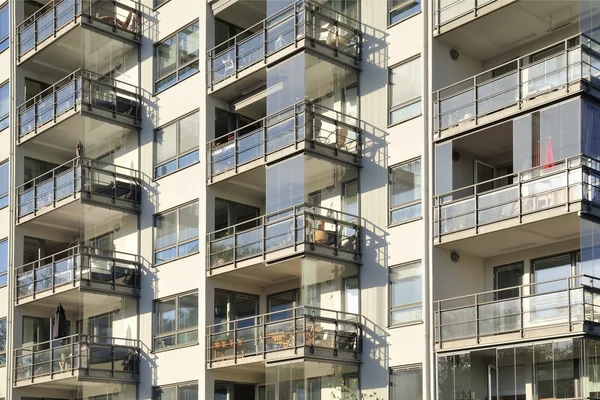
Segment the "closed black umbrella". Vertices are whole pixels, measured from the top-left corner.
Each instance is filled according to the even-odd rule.
[[[56,312],[55,317],[55,321],[53,329],[53,338],[58,339],[69,336],[69,330],[66,317],[65,310],[59,302]]]

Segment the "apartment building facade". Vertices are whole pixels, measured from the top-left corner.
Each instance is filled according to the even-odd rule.
[[[11,399],[171,399],[284,400],[353,398],[373,394],[382,399],[573,399],[597,397],[600,386],[598,324],[598,191],[600,154],[595,125],[598,118],[599,4],[587,0],[531,1],[237,0],[53,0],[49,2],[6,0],[0,6],[0,397]]]

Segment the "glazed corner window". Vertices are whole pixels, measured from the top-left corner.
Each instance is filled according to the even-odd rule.
[[[9,161],[0,164],[0,209],[7,207],[9,202]]]
[[[155,178],[169,174],[199,161],[199,112],[194,113],[168,125],[160,129],[155,132]]]
[[[0,366],[2,366],[6,365],[6,346],[7,334],[6,329],[7,325],[6,318],[2,318],[4,319],[0,319]]]
[[[4,129],[8,128],[9,124],[9,88],[8,81],[0,86],[0,131],[4,130]]]
[[[421,160],[417,159],[390,168],[389,176],[390,192],[390,210],[389,223],[391,225],[412,220],[421,216]]]
[[[420,115],[422,111],[421,106],[422,76],[421,57],[416,57],[397,66],[390,69],[389,74],[389,89],[390,93],[389,120],[390,125],[398,123]]]
[[[423,380],[422,377],[422,365],[415,365],[410,366],[392,368],[391,373],[391,383],[390,387],[391,393],[390,399],[411,400],[423,400],[422,385]]]
[[[194,382],[195,383],[183,383],[172,385],[157,387],[153,388],[152,400],[194,400],[198,399],[198,384]]]
[[[181,207],[175,210],[159,215],[155,216],[155,246],[154,263],[158,264],[190,254],[197,253],[199,249],[199,203],[195,202]]]
[[[422,321],[422,265],[420,261],[410,263],[396,266],[390,268],[390,299],[390,326],[398,325]]]
[[[0,9],[0,52],[5,51],[9,46],[9,9],[7,4]]]
[[[403,20],[421,11],[421,0],[390,0],[390,19],[389,24],[391,25]]]
[[[179,295],[156,301],[154,305],[155,332],[154,339],[154,350],[159,350],[182,345],[198,343],[198,292],[193,292]]]
[[[185,27],[175,34],[159,43],[155,48],[155,91],[157,92],[165,89],[185,78],[199,71],[199,21]]]

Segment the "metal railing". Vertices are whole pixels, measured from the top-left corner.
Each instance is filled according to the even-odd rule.
[[[297,307],[285,310],[263,314],[218,324],[208,326],[206,339],[207,359],[208,363],[231,360],[237,361],[244,357],[263,355],[279,351],[294,350],[305,347],[316,349],[332,350],[332,357],[337,357],[342,352],[353,354],[356,359],[361,351],[361,328],[359,315],[311,307]]]
[[[359,222],[358,217],[342,212],[322,207],[305,204],[301,204],[240,223],[215,232],[207,234],[207,271],[258,256],[264,256],[269,253],[291,247],[295,248],[300,245],[308,244],[333,250],[334,254],[340,257],[344,256],[356,260],[360,259],[359,230]]]
[[[72,0],[51,0],[17,26],[17,51],[19,57],[33,50],[37,50],[38,45],[51,38],[55,38],[58,32],[70,23],[82,17],[86,17],[90,21],[103,23],[112,27],[113,31],[121,31],[130,33],[136,36],[141,35],[141,13],[139,9],[139,3],[134,0],[129,0],[138,6],[133,8],[116,1]]]
[[[523,216],[581,201],[588,201],[600,204],[600,161],[581,155],[576,156],[472,185],[443,194],[434,197],[434,237],[479,227],[501,221],[517,218],[520,222]]]
[[[95,109],[108,112],[114,117],[119,116],[131,120],[131,124],[137,124],[141,117],[141,93],[139,87],[94,73],[90,71],[79,69],[33,97],[17,107],[18,127],[17,141],[24,136],[34,132],[46,124],[56,121],[57,117],[84,104],[90,112]]]
[[[69,284],[75,285],[78,281],[88,281],[96,290],[98,285],[93,284],[105,285],[113,290],[122,289],[131,293],[138,293],[140,286],[140,256],[126,253],[83,246],[75,246],[16,268],[15,277],[15,292],[17,300],[48,291],[53,291],[57,288]]]
[[[59,339],[34,344],[14,350],[14,373],[13,378],[16,384],[21,381],[25,381],[46,376],[52,376],[65,372],[70,376],[78,372],[90,377],[96,377],[106,380],[114,380],[135,381],[139,380],[139,361],[140,347],[138,339],[127,339],[76,334]]]
[[[438,136],[441,131],[451,128],[465,121],[471,121],[513,107],[521,107],[522,103],[544,94],[563,88],[576,81],[585,80],[596,84],[600,75],[600,43],[582,35],[578,35],[509,62],[437,91],[433,92],[433,126],[434,136]],[[563,44],[565,50],[535,61],[533,55]]]
[[[307,0],[301,0],[286,7],[264,20],[222,43],[207,52],[207,80],[209,89],[215,84],[237,74],[253,65],[265,61],[267,57],[282,49],[296,45],[298,41],[307,38],[311,39],[320,44],[330,47],[338,52],[359,60],[360,56],[362,36],[359,22],[327,7]]]
[[[495,2],[497,0],[433,0],[433,27],[434,31],[447,24],[465,15],[475,12],[481,8]]]
[[[17,187],[17,219],[36,212],[45,207],[55,207],[57,202],[76,195],[80,192],[85,192],[97,200],[106,199],[107,203],[137,210],[141,201],[140,172],[135,170],[83,157],[78,157]]]
[[[545,336],[551,327],[561,327],[570,331],[576,326],[580,326],[587,322],[600,323],[600,297],[599,278],[586,275],[578,275],[565,278],[483,292],[475,294],[434,301],[434,324],[435,344],[441,346],[446,342],[465,340],[475,340],[478,344],[482,338],[491,337],[496,335],[516,333],[524,338],[527,331],[540,330],[540,336]]]
[[[219,174],[242,166],[281,149],[296,145],[305,140],[331,147],[332,149],[361,157],[361,136],[358,119],[320,105],[309,102],[300,102],[241,128],[230,132],[226,135],[208,142],[207,146],[208,174],[209,179]]]

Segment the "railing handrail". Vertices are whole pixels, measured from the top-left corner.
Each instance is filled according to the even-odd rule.
[[[266,23],[271,20],[276,19],[284,15],[291,10],[295,10],[300,4],[307,8],[309,4],[319,9],[324,9],[336,15],[341,15],[343,18],[353,22],[358,26],[360,26],[360,22],[354,19],[332,9],[326,6],[315,3],[309,0],[297,0],[297,1],[285,7],[280,10],[232,37],[217,45],[207,51],[208,60],[218,56],[229,50],[233,46],[229,45],[221,52],[215,54],[215,50],[231,42],[235,44],[241,41],[243,41],[255,34],[266,29]],[[335,18],[338,24],[351,29],[355,29],[357,28],[342,22]],[[249,37],[244,37],[244,39],[238,40],[240,36],[250,33]],[[259,27],[263,28],[259,30],[255,29]],[[326,13],[325,16],[329,16]]]
[[[231,331],[245,329],[267,325],[282,323],[288,321],[292,321],[297,318],[303,318],[305,317],[323,320],[335,320],[350,324],[354,324],[357,328],[360,324],[360,315],[357,314],[309,306],[297,306],[286,309],[260,314],[250,317],[243,318],[206,326],[207,336],[220,335]],[[234,328],[218,332],[213,332],[212,330],[217,327],[230,324],[237,324],[242,321],[248,321],[255,320],[258,319],[262,319],[262,323],[255,324],[251,326],[245,326],[241,328]],[[292,317],[271,321],[267,321],[267,317],[285,313],[292,312]],[[316,314],[317,312],[335,313],[336,318],[327,317],[322,317]],[[345,320],[341,318],[337,318],[340,315],[346,315],[356,319],[356,323],[350,320]],[[312,314],[294,313],[299,310],[307,310],[312,311]]]
[[[483,195],[504,190],[508,188],[515,187],[525,182],[527,183],[554,175],[560,174],[566,171],[575,170],[584,167],[590,168],[586,163],[593,162],[600,164],[600,160],[581,154],[580,154],[563,159],[554,161],[547,164],[534,167],[521,171],[505,175],[459,188],[445,193],[433,196],[434,200],[434,207],[439,207]],[[511,184],[506,185],[481,192],[477,192],[477,186],[480,186],[511,178],[519,178]],[[532,174],[536,171],[540,171],[548,168],[552,168],[563,164],[567,167],[563,169],[552,170],[541,176],[533,176],[526,180],[521,179],[523,175]],[[473,193],[447,202],[441,202],[440,199],[452,196],[457,193],[464,192],[472,188]],[[574,161],[581,161],[573,166],[569,165]]]
[[[140,179],[140,172],[130,168],[108,163],[82,156],[80,156],[66,162],[20,185],[16,188],[18,194],[22,194],[31,188],[20,190],[30,184],[34,187],[39,181],[43,182],[50,179],[56,172],[58,170],[65,167],[72,166],[68,169],[74,169],[80,167],[98,171],[102,173],[114,175],[117,178],[121,178],[127,180],[131,180],[138,184]],[[115,172],[102,169],[97,165],[102,165],[111,167],[115,167]],[[127,175],[123,173],[116,172],[117,169],[127,171],[128,171],[133,175]],[[50,176],[47,178],[40,178]]]
[[[359,226],[359,217],[345,212],[332,209],[325,207],[312,205],[308,203],[301,203],[274,212],[232,225],[213,232],[207,233],[207,242],[210,243],[222,240],[231,236],[229,236],[212,239],[210,238],[214,235],[223,232],[227,232],[231,230],[237,233],[237,227],[244,225],[248,225],[255,221],[260,221],[259,225],[254,227],[245,229],[239,232],[239,233],[248,231],[266,225],[274,224],[286,219],[294,217],[300,214],[311,214],[323,219],[326,220],[338,221],[339,223],[357,227]],[[358,222],[352,223],[345,221],[342,219],[319,214],[315,212],[311,212],[306,208],[318,209],[330,212],[337,213],[337,216],[345,216],[353,218]],[[279,215],[280,214],[283,216],[270,222],[264,222],[271,217]]]
[[[17,277],[29,273],[33,272],[36,268],[20,273],[18,271],[28,267],[33,267],[37,264],[39,264],[45,260],[52,260],[47,264],[52,264],[80,255],[89,255],[95,258],[110,260],[117,260],[136,265],[139,270],[139,268],[141,263],[139,255],[132,254],[119,251],[104,249],[81,245],[76,245],[55,253],[15,268]],[[108,253],[115,255],[120,255],[120,254],[128,256],[134,259],[134,261],[127,258],[104,256]],[[67,254],[63,257],[56,259],[58,255]],[[94,251],[102,252],[102,254],[93,254]]]
[[[72,344],[92,344],[102,346],[110,345],[109,344],[99,343],[93,340],[88,339],[93,338],[110,339],[111,341],[110,346],[125,348],[131,348],[140,349],[140,339],[112,337],[106,337],[88,334],[75,334],[71,335],[43,342],[34,343],[14,349],[13,352],[18,358],[17,352],[21,351],[31,351],[32,353],[49,351],[53,348],[62,347]],[[53,343],[57,341],[64,341],[69,340],[69,344],[57,346],[52,346]],[[48,349],[33,350],[36,346],[48,345]],[[127,342],[133,342],[133,345],[115,344],[116,341]]]
[[[134,96],[139,104],[140,100],[140,88],[130,83],[119,80],[112,77],[108,77],[82,68],[80,68],[69,74],[52,85],[16,107],[17,113],[21,113],[23,109],[26,111],[34,105],[37,104],[56,92],[67,86],[70,82],[74,82],[79,79],[87,79],[95,84],[99,84],[108,87],[117,92]],[[131,88],[133,90],[126,90],[117,86],[119,85],[124,85]]]
[[[50,0],[40,8],[19,24],[17,25],[16,30],[17,34],[19,34],[31,24],[36,21],[40,19],[42,15],[43,15],[50,10],[55,8],[56,6],[64,1],[72,1],[74,5],[78,1],[82,4],[91,2],[89,0]],[[130,12],[136,13],[136,15],[139,14],[140,5],[139,0],[128,0],[135,4],[137,8],[130,7],[129,5],[124,4],[117,0],[115,0],[110,3],[114,3],[115,7],[124,9]],[[84,6],[79,11],[75,16],[76,17],[84,13]]]
[[[441,19],[438,18],[436,23],[433,24],[433,30],[437,29],[444,25],[445,25],[460,17],[478,9],[483,6],[495,1],[497,0],[484,0],[481,5],[479,2],[481,0],[474,0],[474,7],[448,19],[442,24]],[[433,8],[432,12],[433,16],[433,20],[436,21],[436,14],[441,15],[441,12],[445,11],[452,8],[457,4],[462,2],[465,0],[456,0],[442,7],[438,8],[439,1],[433,1]]]
[[[313,109],[320,108],[328,112],[335,112],[338,118],[351,119],[356,120],[356,125],[353,125],[347,122],[321,114],[313,110],[308,111],[319,115],[320,118],[326,119],[336,124],[344,125],[350,128],[360,129],[360,125],[359,118],[354,117],[313,102],[307,100],[303,100],[285,108],[272,113],[260,119],[232,131],[228,131],[226,135],[211,140],[207,142],[207,147],[209,150],[216,150],[216,146],[223,146],[239,138],[238,132],[245,130],[254,125],[261,124],[262,128],[256,128],[255,131],[258,131],[271,125],[267,125],[266,122],[278,115],[289,115],[299,108],[303,106],[307,109]],[[224,143],[220,143],[217,145],[213,144],[224,139],[222,137],[234,135],[234,139],[228,141]],[[276,120],[271,124],[275,125],[281,122],[280,120]],[[243,135],[245,138],[246,134]]]
[[[590,288],[596,288],[592,283],[596,280],[600,282],[600,277],[596,277],[588,274],[580,274],[562,278],[539,282],[535,282],[499,289],[490,290],[476,293],[432,301],[438,307],[434,307],[434,313],[437,313],[459,309],[468,308],[482,304],[478,301],[471,304],[458,306],[447,309],[442,309],[441,304],[445,302],[455,302],[461,300],[478,298],[481,296],[490,295],[505,291],[519,289],[520,295],[516,297],[498,300],[484,302],[485,304],[498,303],[509,301],[520,298],[525,298],[563,292],[570,290],[589,287]],[[548,284],[567,281],[568,285],[567,288],[562,289],[551,292],[535,293],[523,294],[523,289]],[[572,283],[579,279],[589,279],[592,284],[588,285],[584,283],[574,284]],[[442,324],[438,326],[444,326]]]
[[[495,66],[477,74],[464,79],[437,90],[433,91],[434,104],[449,98],[454,97],[459,93],[474,88],[481,86],[499,78],[498,76],[481,82],[477,82],[477,78],[484,75],[489,74],[493,71],[516,62],[518,67],[513,71],[508,72],[502,75],[503,77],[512,72],[518,72],[537,64],[567,53],[567,52],[579,47],[584,47],[590,50],[596,51],[586,44],[581,42],[570,47],[568,42],[576,38],[584,38],[599,45],[600,47],[600,43],[583,34],[578,34],[554,43],[550,45],[537,49],[525,55],[520,56],[516,59],[511,60],[502,64]],[[532,55],[554,47],[561,43],[565,43],[565,48],[560,52],[549,56],[541,60],[521,66],[520,61],[528,58]],[[453,93],[445,97],[440,97],[440,93],[448,90],[454,87],[467,83],[473,81],[473,85],[467,88]]]

